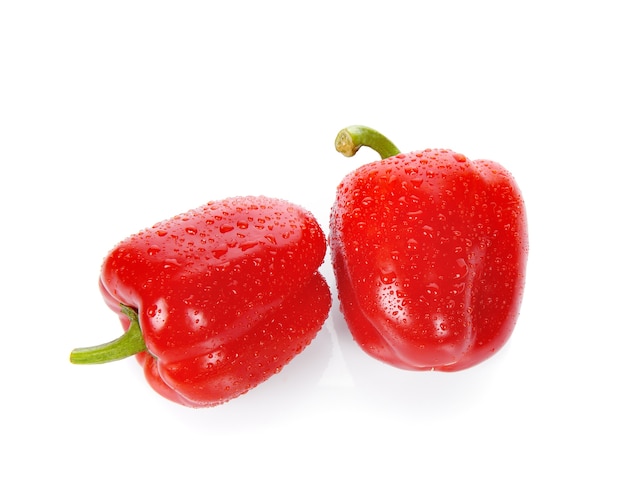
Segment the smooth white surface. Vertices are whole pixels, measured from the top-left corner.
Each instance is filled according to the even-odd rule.
[[[386,2],[142,2],[4,2],[0,7],[0,201],[2,217],[2,406],[0,458],[4,464],[1,501],[288,501],[571,501],[624,501],[624,383],[624,200],[626,85],[623,70],[626,37],[618,2],[531,1],[515,4],[494,1]],[[190,410],[165,401],[149,389],[133,359],[96,367],[73,367],[67,360],[72,347],[101,343],[120,335],[118,320],[103,304],[96,286],[100,265],[108,250],[131,233],[211,200],[245,193],[282,197],[311,209],[326,229],[335,186],[348,171],[377,157],[366,150],[347,160],[333,150],[335,133],[354,122],[380,129],[405,151],[437,147],[498,161],[514,173],[529,207],[531,253],[522,314],[510,343],[493,359],[473,369],[453,375],[399,371],[371,360],[352,343],[335,302],[330,319],[313,344],[279,375],[239,399],[213,410]],[[322,272],[334,282],[327,262]]]

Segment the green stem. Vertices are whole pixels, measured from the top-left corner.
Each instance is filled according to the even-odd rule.
[[[121,311],[129,317],[130,323],[128,330],[122,336],[115,340],[101,345],[90,347],[74,349],[70,355],[70,362],[76,364],[100,364],[123,359],[146,350],[145,342],[140,327],[137,313],[128,306],[121,305]]]
[[[376,130],[365,126],[354,125],[341,130],[338,134],[335,141],[335,149],[347,157],[353,157],[359,149],[363,146],[369,147],[376,151],[383,159],[394,156],[400,153],[399,149],[388,139]]]

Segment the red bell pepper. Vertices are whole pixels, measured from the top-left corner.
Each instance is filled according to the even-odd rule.
[[[485,160],[472,161],[453,151],[432,149],[403,154],[385,137],[370,128],[353,126],[341,131],[336,140],[336,149],[350,157],[364,144],[381,154],[382,160],[362,166],[345,177],[338,188],[330,225],[330,247],[342,311],[354,339],[369,355],[402,369],[453,371],[469,368],[488,358],[501,348],[510,337],[517,319],[523,292],[528,249],[527,224],[524,202],[514,179],[500,164]]]
[[[117,245],[104,260],[99,286],[108,306],[119,315],[126,333],[115,341],[99,346],[73,350],[70,358],[73,363],[103,363],[136,354],[148,381],[157,392],[175,402],[192,407],[214,406],[241,395],[278,372],[311,342],[328,316],[331,301],[329,287],[317,270],[324,259],[326,248],[325,236],[312,214],[302,208],[284,201],[262,197],[244,197],[213,202],[142,231]]]

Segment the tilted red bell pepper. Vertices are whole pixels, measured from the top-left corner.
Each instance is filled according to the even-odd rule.
[[[100,287],[106,303],[119,315],[126,332],[122,337],[104,345],[73,350],[70,358],[73,363],[103,363],[136,354],[148,381],[157,392],[175,402],[192,407],[215,406],[238,396],[275,374],[308,345],[322,327],[330,308],[330,290],[317,270],[325,257],[326,243],[324,233],[311,213],[286,201],[261,197],[242,197],[213,202],[142,231],[117,245],[105,259],[101,272]]]
[[[350,157],[363,145],[373,148],[384,159],[362,166],[345,177],[338,188],[330,226],[330,247],[342,311],[353,337],[366,352],[379,360],[404,369],[454,371],[469,368],[488,358],[501,348],[510,337],[517,319],[523,292],[528,249],[527,224],[524,202],[514,179],[501,165],[487,160],[472,161],[453,151],[432,149],[403,154],[386,138],[374,130],[361,126],[353,126],[341,131],[336,140],[336,149]]]

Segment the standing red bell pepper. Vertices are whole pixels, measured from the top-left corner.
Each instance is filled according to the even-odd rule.
[[[322,327],[330,308],[330,289],[317,270],[324,259],[326,248],[325,236],[312,214],[302,208],[284,201],[262,197],[244,197],[213,202],[142,231],[117,245],[105,259],[100,280],[101,291],[107,304],[119,315],[127,332],[119,339],[101,346],[73,350],[70,360],[75,363],[103,363],[136,354],[152,387],[168,399],[192,407],[214,406],[238,396],[272,376],[308,345]]]
[[[337,150],[350,157],[363,145],[376,149],[383,159],[363,166],[346,176],[339,186],[331,218],[330,246],[342,311],[355,340],[369,355],[403,369],[457,371],[478,364],[498,351],[510,337],[517,319],[523,291],[528,250],[527,223],[524,202],[513,177],[499,164],[487,160],[472,161],[453,151],[431,149],[403,154],[385,137],[370,128],[354,126],[341,131],[336,140]]]

